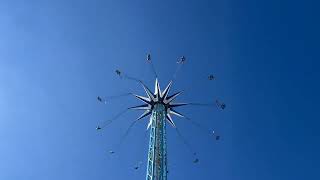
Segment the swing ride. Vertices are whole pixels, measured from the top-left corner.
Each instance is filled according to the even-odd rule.
[[[189,102],[179,103],[175,102],[176,98],[184,91],[180,91],[170,94],[170,91],[179,70],[186,62],[186,56],[181,56],[177,62],[178,65],[172,79],[166,87],[162,90],[161,90],[156,71],[151,58],[151,54],[147,54],[146,61],[150,64],[155,77],[154,91],[151,91],[143,81],[130,76],[118,69],[114,72],[122,79],[133,80],[140,84],[143,88],[147,96],[143,96],[132,93],[127,93],[114,96],[103,97],[97,96],[98,101],[105,104],[111,100],[121,97],[131,95],[140,100],[143,104],[127,108],[120,112],[111,119],[100,124],[96,128],[96,130],[101,131],[129,110],[140,110],[144,111],[140,117],[139,117],[131,123],[121,140],[122,142],[129,133],[131,128],[138,122],[149,116],[150,118],[146,129],[150,131],[147,165],[146,180],[167,180],[168,167],[167,160],[167,134],[166,129],[167,123],[175,130],[178,136],[185,146],[191,151],[194,156],[193,164],[197,164],[201,161],[199,159],[191,146],[181,133],[179,129],[174,122],[172,116],[177,116],[187,120],[199,128],[206,129],[202,125],[177,111],[179,107],[192,105],[197,106],[216,106],[220,109],[224,110],[227,106],[219,100],[217,100],[213,103],[206,104]],[[215,140],[219,140],[221,136],[211,129],[210,133]],[[142,163],[142,160],[134,166],[134,170],[139,170]],[[216,78],[211,73],[207,78],[210,82]],[[108,153],[112,154],[117,153],[111,149]]]

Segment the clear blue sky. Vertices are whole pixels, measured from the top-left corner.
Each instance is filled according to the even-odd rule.
[[[105,96],[128,92],[145,93],[138,84],[117,78],[114,72],[116,68],[145,80],[149,86],[154,86],[152,72],[145,62],[145,53],[151,52],[163,88],[168,83],[174,71],[177,57],[185,55],[188,61],[180,73],[173,90],[183,89],[192,85],[198,85],[178,99],[182,101],[213,102],[217,97],[227,103],[227,109],[222,112],[214,108],[202,107],[192,107],[180,108],[182,112],[210,129],[214,128],[223,137],[218,142],[183,119],[174,118],[177,125],[198,153],[200,164],[192,164],[193,158],[172,129],[168,127],[169,180],[215,179],[220,180],[252,180],[319,179],[319,107],[319,22],[318,3],[303,1],[270,0],[266,1],[216,1],[212,0],[204,1],[107,1],[103,0],[53,1],[33,1],[2,0],[0,4],[0,179],[7,180],[86,180],[91,179],[120,180],[125,179],[140,180],[145,178],[145,164],[138,172],[132,169],[138,161],[146,159],[148,136],[145,132],[146,119],[133,128],[124,145],[112,156],[107,152],[116,146],[127,127],[140,113],[129,112],[100,134],[95,129],[98,122],[108,119],[127,106],[139,104],[133,97],[125,97],[104,106],[95,101],[97,95]],[[207,82],[207,75],[213,73],[217,79],[212,82]]]

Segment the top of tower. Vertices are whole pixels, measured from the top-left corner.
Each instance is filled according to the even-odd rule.
[[[171,117],[171,115],[175,115],[177,116],[184,117],[182,114],[174,110],[175,107],[184,106],[182,105],[186,105],[189,103],[173,103],[176,97],[180,95],[181,93],[182,92],[178,92],[173,94],[169,96],[169,92],[172,85],[172,81],[170,81],[168,85],[166,87],[162,92],[160,88],[160,85],[157,78],[156,77],[155,84],[155,89],[153,93],[146,85],[141,82],[142,85],[147,95],[147,97],[142,96],[134,94],[135,97],[143,102],[145,104],[141,105],[132,107],[129,109],[144,110],[146,111],[138,118],[138,120],[150,115],[151,114],[153,109],[154,109],[155,104],[163,104],[165,108],[166,114],[166,118],[170,124],[174,127],[175,127],[175,125]]]

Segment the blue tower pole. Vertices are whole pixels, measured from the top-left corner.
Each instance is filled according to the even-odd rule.
[[[154,93],[141,82],[142,85],[147,95],[147,97],[132,94],[137,98],[145,104],[132,107],[129,109],[144,110],[146,111],[136,120],[139,120],[150,115],[151,115],[148,126],[150,129],[150,136],[148,154],[146,180],[167,180],[167,156],[166,133],[166,122],[170,123],[175,129],[175,125],[170,115],[175,115],[180,117],[184,117],[183,115],[175,110],[175,108],[181,106],[188,105],[188,103],[173,103],[174,99],[182,93],[180,92],[175,93],[169,96],[169,91],[172,85],[172,81],[171,80],[162,93],[157,79],[156,78],[155,87],[155,91]]]
[[[164,105],[162,104],[155,104],[154,108],[153,108],[151,117],[150,118],[151,123],[150,132],[149,148],[148,149],[147,173],[146,180],[167,180],[167,162],[166,139],[166,110]]]

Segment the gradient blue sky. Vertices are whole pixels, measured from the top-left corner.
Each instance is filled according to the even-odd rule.
[[[75,179],[79,180],[98,179],[119,180],[123,179],[140,180],[145,178],[145,164],[138,172],[132,169],[139,160],[145,160],[148,137],[145,131],[146,119],[133,128],[125,143],[113,157],[106,153],[116,146],[127,127],[140,113],[129,112],[100,134],[95,131],[96,124],[113,116],[127,106],[139,104],[134,98],[125,97],[104,106],[95,101],[97,95],[111,95],[128,92],[143,94],[142,88],[134,82],[122,80],[116,77],[114,70],[119,69],[144,80],[151,87],[154,80],[150,67],[144,62],[146,52],[151,52],[163,88],[168,83],[175,69],[177,56],[185,55],[188,61],[181,71],[173,90],[183,89],[193,84],[191,90],[179,98],[180,101],[212,102],[216,97],[227,103],[227,109],[222,112],[214,108],[194,107],[181,108],[181,112],[198,121],[209,129],[213,128],[221,134],[222,138],[219,142],[182,119],[174,119],[181,132],[186,136],[198,153],[200,164],[192,164],[193,158],[172,129],[168,127],[169,179],[180,180],[208,179],[225,180],[250,180],[319,179],[319,124],[319,36],[319,4],[306,1],[287,1],[281,0],[253,1],[175,1],[61,1],[32,1],[2,0],[0,4],[0,180],[66,180]],[[211,72],[218,78],[213,82],[208,82],[206,78]]]

